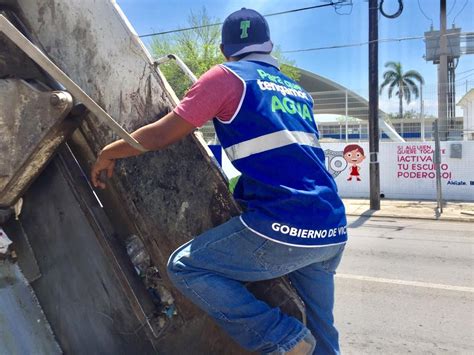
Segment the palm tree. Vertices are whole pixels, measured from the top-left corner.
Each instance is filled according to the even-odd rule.
[[[399,96],[399,115],[401,119],[403,116],[403,99],[405,99],[408,105],[411,101],[412,95],[418,99],[420,90],[418,85],[424,85],[424,80],[421,74],[414,70],[410,70],[404,73],[400,62],[389,61],[385,64],[385,68],[389,68],[383,75],[384,80],[380,88],[380,95],[386,86],[388,86],[388,94],[389,100],[392,96],[392,92],[396,89],[395,95]]]

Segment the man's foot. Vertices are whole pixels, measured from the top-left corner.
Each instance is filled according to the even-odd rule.
[[[314,337],[309,332],[298,344],[297,342],[296,346],[289,351],[284,354],[288,355],[310,355],[313,353],[316,343],[316,341]]]

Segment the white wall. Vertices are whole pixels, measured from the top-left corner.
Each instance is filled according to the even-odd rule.
[[[474,89],[472,89],[462,98],[458,104],[458,106],[461,106],[463,110],[463,120],[464,140],[470,140],[474,139]]]
[[[434,142],[406,143],[380,143],[379,161],[380,165],[381,193],[387,198],[402,199],[436,199],[436,184],[433,158]],[[464,141],[460,142],[441,142],[441,163],[443,197],[447,200],[457,200],[474,201],[474,141]],[[352,181],[347,181],[350,169],[344,159],[340,159],[346,143],[323,143],[322,147],[326,154],[326,165],[334,177],[339,189],[340,194],[344,197],[365,198],[369,197],[369,162],[368,143],[359,143],[365,152],[366,158],[360,165],[360,182],[353,178]],[[462,159],[450,158],[451,144],[462,144]]]
[[[467,102],[465,106],[463,106],[464,128],[463,126],[465,133],[465,141],[469,138],[474,137],[474,100],[471,100]]]
[[[406,143],[384,143],[380,143],[380,152],[379,157],[381,181],[381,191],[386,198],[399,199],[423,199],[432,200],[436,199],[436,184],[433,158],[434,142]],[[460,142],[441,142],[442,180],[443,198],[447,200],[474,201],[474,141],[462,141]],[[368,143],[358,143],[364,150],[366,158],[360,165],[360,182],[355,178],[348,182],[350,168],[344,159],[342,155],[346,143],[321,143],[326,155],[326,166],[336,180],[341,197],[364,198],[369,198],[369,160]],[[223,169],[230,178],[239,174],[233,167],[223,152]],[[462,159],[450,158],[451,144],[462,144]]]

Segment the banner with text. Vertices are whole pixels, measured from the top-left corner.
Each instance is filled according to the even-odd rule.
[[[436,199],[436,168],[434,162],[434,142],[398,143],[384,143],[380,143],[380,152],[378,158],[380,166],[381,193],[387,198],[416,199]],[[335,179],[342,197],[367,198],[369,194],[369,159],[368,142],[354,144],[350,143],[320,143],[326,155],[326,167]],[[474,141],[441,142],[441,171],[443,198],[447,200],[453,200],[474,201]]]

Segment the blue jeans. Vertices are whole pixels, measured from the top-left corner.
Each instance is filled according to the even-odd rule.
[[[235,217],[224,224],[208,231],[180,247],[171,255],[168,265],[168,273],[175,286],[194,303],[214,318],[219,325],[243,347],[251,351],[258,351],[264,353],[284,353],[290,350],[311,331],[317,341],[314,354],[339,354],[338,333],[334,325],[333,313],[334,297],[334,273],[341,259],[345,244],[312,248],[293,247],[277,243],[257,235],[243,225],[239,217]],[[248,291],[242,282],[257,281],[276,278],[286,274],[306,305],[307,319],[307,329],[300,321],[281,312],[279,308],[272,308],[267,304],[257,299]]]

